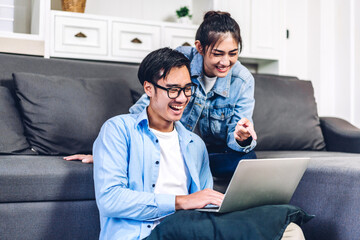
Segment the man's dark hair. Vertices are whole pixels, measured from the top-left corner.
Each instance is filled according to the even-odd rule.
[[[204,15],[204,19],[203,21],[197,30],[195,40],[199,40],[203,48],[203,54],[208,48],[212,49],[219,39],[223,37],[225,33],[230,33],[235,41],[239,44],[239,53],[242,49],[242,40],[240,32],[240,28],[236,21],[231,17],[230,13],[226,12],[216,11],[209,11]]]
[[[186,66],[190,74],[190,62],[188,58],[187,58],[181,53],[175,50],[168,48],[161,48],[150,53],[144,58],[140,65],[138,72],[138,79],[143,86],[145,80],[152,83],[157,83],[158,80],[162,78],[166,78],[167,75],[173,67],[179,68],[183,66]]]

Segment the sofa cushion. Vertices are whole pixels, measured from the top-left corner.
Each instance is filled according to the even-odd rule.
[[[8,88],[0,87],[0,131],[1,135],[0,140],[0,153],[7,154],[18,153],[30,147],[24,135],[24,128],[15,102]]]
[[[76,240],[74,239],[98,240],[100,231],[99,214],[95,200],[87,201],[57,201],[10,203],[0,204],[0,232],[2,240],[16,239],[27,240],[41,239],[54,240]]]
[[[325,144],[321,129],[312,85],[310,81],[305,81],[283,76],[261,75],[254,75],[255,79],[255,107],[253,117],[255,127],[258,137],[258,143],[255,150],[324,150]]]
[[[80,200],[91,200],[95,199],[93,176],[93,168],[92,164],[84,164],[80,161],[65,161],[59,156],[36,156],[14,155],[0,155],[0,203],[19,202],[63,201]]]
[[[120,79],[71,78],[56,76],[51,76],[29,73],[14,73],[14,79],[16,87],[16,93],[20,100],[20,104],[24,119],[25,134],[32,147],[40,154],[53,155],[81,153],[90,153],[92,149],[92,145],[102,125],[107,119],[119,114],[128,113],[128,109],[132,104],[129,88],[126,83]]]

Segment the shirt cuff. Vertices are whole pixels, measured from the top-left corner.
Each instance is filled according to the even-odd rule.
[[[155,196],[155,200],[157,204],[159,215],[161,218],[175,212],[175,195],[163,194],[156,194]]]
[[[257,144],[255,140],[252,140],[250,144],[251,145],[245,146],[240,146],[234,137],[232,136],[233,137],[228,137],[228,147],[234,150],[239,152],[243,152],[247,153],[254,149],[256,145]]]

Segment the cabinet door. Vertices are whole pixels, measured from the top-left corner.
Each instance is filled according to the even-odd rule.
[[[224,0],[222,1],[218,0],[218,1],[214,0],[214,8],[229,12],[231,15],[231,17],[235,19],[239,25],[242,39],[242,47],[243,45],[242,51],[240,56],[248,56],[250,52],[250,36],[251,30],[250,32],[251,26],[251,13],[250,9],[251,5],[251,0]]]
[[[112,56],[120,59],[124,59],[127,61],[136,62],[140,62],[147,54],[156,49],[160,48],[161,25],[150,25],[138,23],[132,23],[126,22],[114,21],[112,25]]]
[[[282,16],[281,3],[282,0],[223,0],[227,3],[218,4],[222,10],[230,12],[232,16],[238,23],[240,27],[243,44],[243,50],[241,54],[242,57],[254,58],[275,59],[279,59],[279,48],[281,45],[281,20]]]
[[[169,47],[174,49],[175,48],[179,46],[193,46],[194,48],[195,36],[197,28],[195,25],[193,28],[191,28],[171,27],[167,26],[164,29],[164,46]]]
[[[280,0],[252,0],[251,3],[251,46],[250,53],[252,54],[272,57],[276,59],[279,58],[280,34],[281,36],[280,27],[281,21],[280,6]]]
[[[81,58],[90,58],[97,55],[106,56],[107,54],[107,21],[105,20],[85,18],[76,16],[59,16],[55,15],[54,23],[55,21],[54,36],[54,48],[52,56]]]

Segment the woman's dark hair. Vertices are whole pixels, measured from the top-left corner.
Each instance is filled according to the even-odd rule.
[[[223,37],[223,34],[230,33],[235,41],[239,44],[239,53],[242,49],[242,40],[240,32],[240,28],[236,21],[231,17],[230,13],[226,12],[216,11],[209,11],[204,15],[204,19],[197,31],[195,40],[199,40],[203,48],[204,54],[206,50],[209,46],[211,50],[219,39]]]
[[[190,63],[189,59],[179,52],[175,50],[168,48],[161,48],[150,53],[144,58],[140,65],[138,72],[138,79],[143,86],[145,80],[152,83],[157,83],[158,80],[162,78],[166,78],[167,75],[173,67],[179,68],[183,66],[186,66],[190,74]]]

